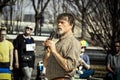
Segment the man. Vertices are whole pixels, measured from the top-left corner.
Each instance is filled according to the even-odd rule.
[[[46,68],[46,76],[48,79],[49,80],[70,80],[70,79],[74,74],[74,72],[77,66],[78,66],[79,58],[79,53],[81,49],[81,47],[78,40],[74,37],[72,32],[75,24],[75,21],[73,15],[72,15],[68,13],[65,13],[58,15],[57,20],[57,28],[56,32],[59,36],[59,40],[55,43],[54,41],[50,40],[49,39],[44,42],[44,46],[47,47],[46,52],[44,55],[43,62],[43,63]]]
[[[107,60],[107,68],[109,72],[107,76],[107,80],[119,80],[120,79],[120,41],[116,41],[114,45],[115,49],[115,53],[114,51],[115,54],[109,54]],[[117,79],[118,77],[119,79]]]
[[[81,62],[81,66],[80,64],[78,71],[77,72],[79,75],[80,73],[79,78],[83,78],[86,79],[93,75],[94,74],[94,70],[90,69],[90,58],[89,57],[85,52],[86,47],[88,47],[88,44],[85,40],[81,40],[80,43],[82,45],[81,50],[80,56]]]
[[[15,40],[14,44],[15,50],[19,51],[18,52],[19,61],[18,59],[19,63],[20,64],[18,64],[20,69],[23,73],[22,76],[22,80],[30,80],[31,78],[32,72],[34,67],[35,57],[34,50],[35,52],[35,46],[34,39],[30,36],[32,35],[30,35],[32,31],[32,27],[31,26],[27,26],[26,25],[24,34],[22,34],[18,35],[16,39]]]
[[[0,73],[2,73],[1,71],[3,70],[3,73],[11,73],[10,70],[14,69],[13,68],[12,66],[13,62],[13,46],[11,42],[7,40],[6,39],[6,33],[7,35],[6,29],[7,31],[6,27],[1,27],[0,30],[0,70],[1,68]],[[4,77],[6,76],[2,76],[2,78],[0,75],[0,79],[2,79]],[[6,75],[7,77],[7,74]],[[10,78],[10,80],[11,80],[11,79]]]

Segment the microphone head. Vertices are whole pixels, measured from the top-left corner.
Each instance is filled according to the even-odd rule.
[[[53,39],[55,35],[55,31],[51,32],[49,39],[50,40],[52,40]]]

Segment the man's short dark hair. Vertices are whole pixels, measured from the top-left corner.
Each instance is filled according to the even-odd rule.
[[[73,15],[69,13],[63,13],[59,15],[58,14],[57,21],[63,19],[61,20],[66,20],[66,16],[68,19],[68,23],[69,21],[70,25],[74,25],[72,27],[72,32],[74,29],[75,23],[75,19]]]

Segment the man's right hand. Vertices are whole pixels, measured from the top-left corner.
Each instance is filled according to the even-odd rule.
[[[15,63],[15,67],[18,69],[19,68],[19,64],[17,63]]]

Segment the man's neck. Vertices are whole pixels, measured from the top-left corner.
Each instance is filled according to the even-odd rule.
[[[79,54],[81,55],[79,56],[81,56],[85,53],[83,52]]]
[[[30,36],[31,35],[27,34],[22,35],[26,38],[30,38]]]
[[[0,39],[0,42],[2,42],[6,39]]]
[[[66,37],[71,34],[72,34],[72,31],[68,31],[70,32],[67,32],[61,36],[61,39]]]

